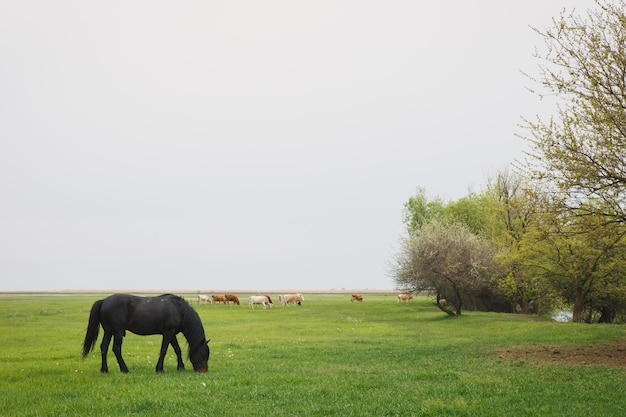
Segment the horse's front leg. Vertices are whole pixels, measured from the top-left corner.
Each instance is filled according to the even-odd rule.
[[[121,372],[128,373],[129,371],[123,359],[122,354],[122,344],[124,333],[118,333],[113,336],[113,347],[112,349],[116,357]]]
[[[168,347],[172,340],[175,336],[175,332],[167,332],[163,333],[162,343],[161,347],[158,361],[156,367],[156,373],[160,373],[164,372],[164,360]]]
[[[182,354],[176,335],[174,335],[170,343],[174,350],[177,356],[178,365],[177,366],[177,370],[184,370],[184,363],[182,358]]]

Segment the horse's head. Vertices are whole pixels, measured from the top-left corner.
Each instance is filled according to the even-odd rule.
[[[209,341],[203,340],[196,349],[190,350],[189,354],[189,358],[196,372],[207,372],[208,368],[208,361],[210,354],[210,350],[208,345]]]

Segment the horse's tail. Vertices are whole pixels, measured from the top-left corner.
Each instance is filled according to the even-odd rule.
[[[103,300],[97,300],[93,305],[90,312],[87,330],[83,344],[82,351],[82,356],[85,357],[92,351],[95,345],[98,338],[100,325],[100,311]]]

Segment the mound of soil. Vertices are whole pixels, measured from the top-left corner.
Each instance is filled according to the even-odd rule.
[[[501,359],[520,359],[537,364],[548,363],[564,363],[580,365],[595,365],[626,366],[626,341],[622,340],[608,343],[583,345],[546,345],[518,346],[497,352],[497,356]]]

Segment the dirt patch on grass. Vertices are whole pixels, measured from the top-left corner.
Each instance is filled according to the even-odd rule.
[[[539,364],[546,363],[563,363],[581,365],[595,365],[626,366],[626,340],[598,344],[578,345],[547,345],[517,346],[503,350],[497,351],[497,356],[501,359],[519,359],[533,363]]]

